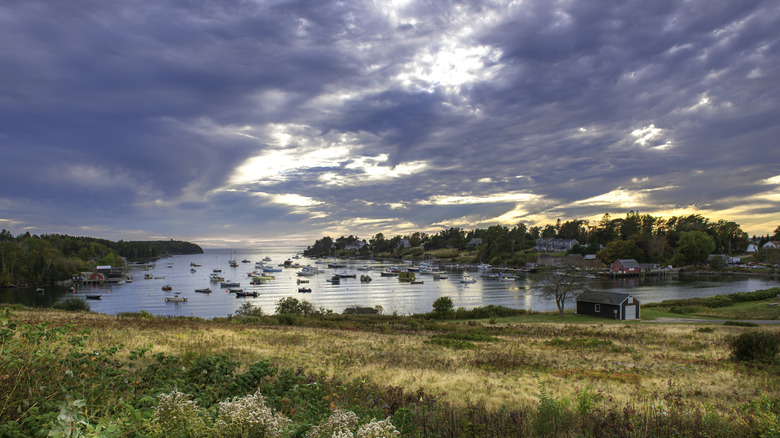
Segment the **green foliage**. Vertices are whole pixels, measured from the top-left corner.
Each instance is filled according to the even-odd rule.
[[[540,387],[539,400],[534,425],[534,429],[537,436],[557,436],[562,435],[573,427],[574,423],[574,417],[572,412],[569,408],[570,404],[568,400],[555,397],[552,391],[548,391],[544,383],[537,377]]]
[[[275,313],[278,315],[285,315],[304,316],[313,315],[317,313],[310,302],[303,300],[299,300],[293,297],[287,297],[279,300],[276,305],[276,309]]]
[[[759,327],[759,324],[747,321],[726,321],[722,324],[725,326],[730,326],[749,327]]]
[[[52,307],[56,309],[71,311],[85,311],[87,312],[91,310],[89,305],[85,299],[72,297],[71,298],[67,298],[56,303]]]
[[[713,238],[705,232],[699,231],[688,231],[679,233],[679,239],[677,243],[677,253],[671,262],[677,266],[681,266],[705,262],[707,257],[713,252],[716,246]]]
[[[760,301],[773,298],[780,294],[780,288],[775,287],[769,289],[738,293],[733,294],[719,295],[708,297],[697,297],[685,299],[665,300],[659,303],[652,303],[642,304],[646,307],[670,307],[670,311],[677,313],[695,313],[698,307],[719,308],[742,302]]]
[[[32,284],[49,283],[69,279],[74,273],[93,268],[97,263],[118,266],[122,264],[122,257],[133,259],[158,257],[165,254],[187,254],[204,252],[199,246],[188,242],[171,241],[153,242],[112,242],[107,240],[85,237],[75,237],[57,234],[43,235],[34,235],[27,233],[15,237],[5,230],[0,231],[0,287],[18,284]]]
[[[780,336],[774,333],[759,331],[751,331],[740,334],[729,342],[732,352],[732,357],[738,361],[756,362],[771,363],[774,359],[780,349]]]
[[[454,319],[481,319],[501,317],[506,317],[524,315],[528,313],[528,309],[516,309],[503,306],[490,305],[486,306],[482,306],[471,309],[459,308],[455,311]]]
[[[259,317],[264,316],[261,306],[255,306],[250,302],[246,302],[241,305],[241,307],[235,312],[235,316],[241,318]]]
[[[452,313],[454,307],[453,302],[451,298],[447,296],[442,296],[435,300],[432,305],[433,309],[433,313],[438,317],[445,317]]]

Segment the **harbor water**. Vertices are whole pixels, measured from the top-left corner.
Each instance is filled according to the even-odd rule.
[[[448,295],[456,307],[474,308],[480,306],[495,305],[538,311],[555,310],[555,302],[543,299],[535,287],[535,275],[520,275],[517,280],[503,281],[481,277],[480,273],[467,267],[453,267],[446,270],[447,279],[435,280],[433,275],[417,273],[417,278],[422,284],[403,283],[396,277],[379,276],[381,271],[395,265],[402,269],[410,266],[402,263],[359,260],[326,260],[344,266],[335,269],[301,256],[293,258],[303,251],[303,247],[271,247],[254,250],[206,250],[203,254],[174,256],[160,259],[148,266],[132,268],[129,272],[134,281],[125,284],[83,285],[71,292],[67,286],[48,287],[42,292],[32,289],[8,289],[0,291],[0,301],[21,303],[30,306],[49,306],[64,298],[100,295],[100,299],[88,299],[91,311],[108,314],[145,311],[155,315],[188,316],[211,318],[232,315],[245,301],[261,307],[265,313],[273,313],[279,300],[288,296],[309,301],[316,308],[328,309],[338,313],[351,306],[371,307],[380,306],[384,313],[411,314],[429,312],[435,299]],[[618,279],[585,280],[588,289],[630,293],[642,303],[681,298],[700,297],[750,291],[780,286],[777,277],[705,277],[680,275],[672,277],[637,277]],[[261,285],[251,285],[248,273],[255,270],[255,263],[267,257],[272,261],[264,263],[282,271],[269,273],[276,278]],[[258,297],[238,297],[208,277],[216,268],[227,281],[237,282],[244,291],[257,291]],[[311,265],[325,271],[310,277],[301,277],[296,274],[301,269],[277,267],[288,260],[303,265]],[[339,285],[327,282],[335,273],[355,274],[356,278],[343,278]],[[185,298],[184,302],[165,301],[176,293]],[[474,277],[476,283],[460,283],[464,275]],[[360,275],[370,275],[372,282],[360,282]],[[299,293],[299,287],[310,287],[311,293]],[[211,288],[211,293],[194,292],[204,288]],[[237,260],[238,266],[230,267],[229,260]],[[171,291],[161,290],[169,284]],[[297,280],[309,280],[300,285]]]

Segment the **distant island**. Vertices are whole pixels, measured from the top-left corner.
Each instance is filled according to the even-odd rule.
[[[204,249],[194,243],[173,240],[157,241],[111,241],[104,239],[53,234],[34,235],[29,232],[16,236],[4,229],[0,233],[0,287],[10,287],[15,285],[52,283],[69,279],[75,273],[92,270],[99,265],[124,266],[125,261],[139,261],[152,260],[166,255],[185,254],[202,254]]]

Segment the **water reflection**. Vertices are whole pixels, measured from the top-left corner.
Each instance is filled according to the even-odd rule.
[[[273,313],[279,299],[289,296],[308,300],[316,307],[342,312],[344,308],[355,305],[372,307],[381,306],[385,313],[411,314],[430,311],[435,300],[442,296],[449,296],[456,307],[472,308],[477,306],[496,305],[539,311],[555,310],[555,302],[542,299],[534,289],[534,275],[520,276],[516,282],[482,279],[477,272],[467,272],[478,281],[469,285],[458,282],[466,272],[460,269],[451,271],[447,280],[434,280],[432,275],[417,274],[424,284],[400,283],[396,277],[381,277],[378,270],[384,265],[380,262],[342,261],[347,266],[337,271],[357,274],[357,278],[342,279],[340,286],[325,281],[335,272],[324,264],[316,264],[326,272],[307,279],[313,292],[304,294],[298,292],[296,269],[284,268],[275,274],[276,280],[257,286],[250,285],[247,273],[254,269],[254,263],[267,256],[272,259],[271,265],[277,266],[304,249],[288,247],[241,251],[209,250],[205,254],[176,256],[160,260],[152,268],[132,270],[134,281],[127,284],[104,286],[85,286],[78,288],[75,296],[84,297],[88,294],[102,294],[101,300],[88,300],[92,311],[109,314],[145,311],[158,315],[195,316],[207,318],[231,315],[247,300],[262,308],[267,313]],[[670,299],[751,291],[780,285],[775,278],[704,277],[682,276],[678,278],[655,277],[589,280],[586,284],[589,289],[631,293],[642,302],[655,302]],[[34,289],[0,289],[0,300],[39,307],[51,305],[69,295],[67,287],[51,287],[43,294],[37,294]],[[257,298],[237,298],[208,279],[213,269],[220,269],[225,279],[240,282],[243,289],[258,291]],[[367,272],[356,270],[365,264],[377,269],[368,273],[374,279],[369,283],[360,283],[359,276]],[[164,302],[174,291],[187,298],[185,303]],[[229,267],[230,258],[249,260],[236,267]],[[213,291],[210,295],[193,291],[210,286]],[[315,265],[315,261],[300,258],[297,263]],[[161,287],[168,284],[172,285],[173,292],[164,292]],[[143,280],[146,274],[154,279]],[[191,264],[201,265],[193,268]]]

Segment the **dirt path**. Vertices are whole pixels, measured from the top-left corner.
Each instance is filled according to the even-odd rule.
[[[650,322],[679,323],[723,323],[727,321],[744,322],[759,324],[780,324],[780,320],[737,320],[715,319],[701,319],[683,318],[663,317],[659,317],[648,321]]]

